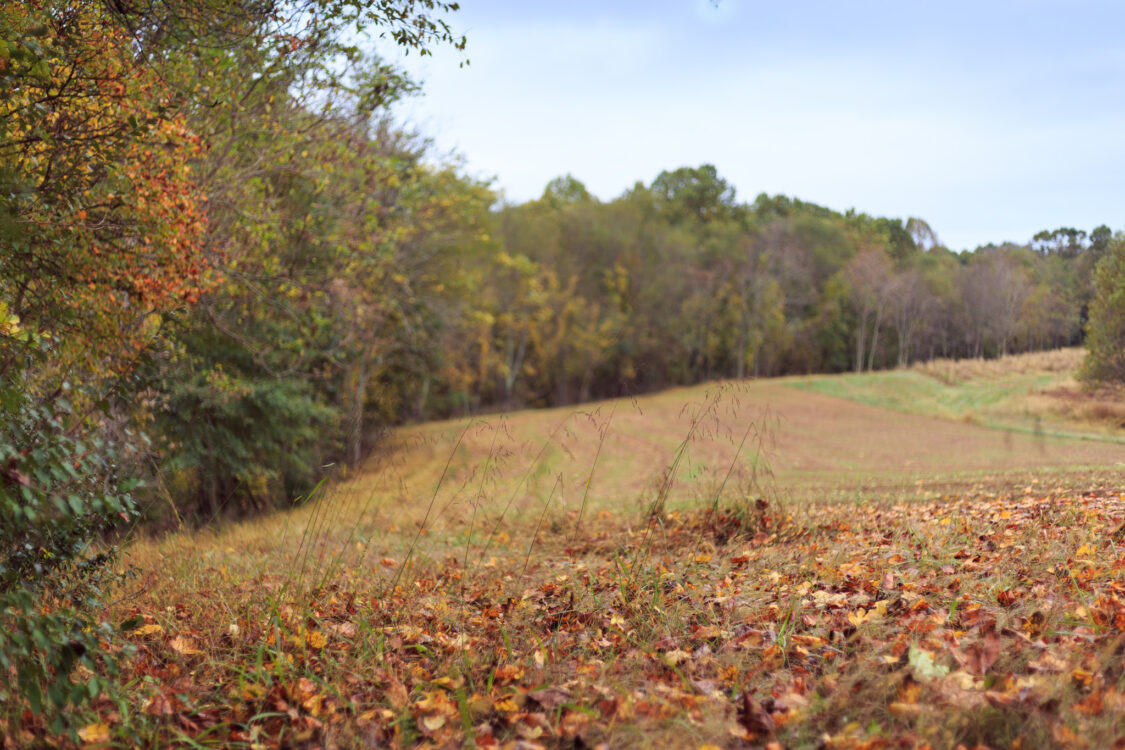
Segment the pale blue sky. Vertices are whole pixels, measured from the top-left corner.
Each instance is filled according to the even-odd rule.
[[[643,2],[510,2],[463,0],[462,10],[448,18],[455,32],[467,34],[469,67],[458,67],[458,54],[448,49],[427,58],[407,57],[404,66],[424,84],[425,96],[400,107],[400,115],[435,140],[440,150],[462,155],[471,174],[492,178],[510,201],[538,197],[548,179],[571,172],[603,200],[615,197],[638,180],[649,182],[660,170],[711,162],[746,201],[761,192],[783,193],[836,208],[900,217],[921,216],[956,250],[992,241],[1026,241],[1039,229],[1061,226],[1125,228],[1125,2],[995,0],[929,2],[844,0],[721,0],[650,0]]]

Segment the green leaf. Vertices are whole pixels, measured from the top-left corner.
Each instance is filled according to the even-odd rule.
[[[909,663],[913,669],[915,677],[920,680],[927,681],[940,678],[949,673],[949,667],[935,664],[934,657],[932,653],[916,645],[912,645],[909,652]]]
[[[124,621],[119,625],[119,629],[124,632],[128,632],[133,630],[140,626],[143,622],[143,618],[139,616],[135,616]]]

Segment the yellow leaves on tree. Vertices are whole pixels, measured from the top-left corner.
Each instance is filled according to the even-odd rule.
[[[205,205],[190,168],[204,148],[175,111],[175,96],[158,71],[132,56],[130,36],[112,23],[101,4],[89,1],[62,5],[39,0],[0,8],[0,25],[6,30],[0,57],[0,155],[7,166],[2,178],[12,187],[0,201],[4,223],[0,239],[5,248],[0,266],[9,308],[29,327],[67,342],[72,331],[82,331],[83,345],[73,345],[67,355],[113,369],[124,367],[152,336],[160,314],[197,299],[215,279],[204,250],[207,227]]]

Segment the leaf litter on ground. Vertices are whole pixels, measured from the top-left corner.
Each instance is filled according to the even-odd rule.
[[[1104,484],[1089,490],[1030,486],[1013,492],[977,490],[923,501],[897,499],[790,506],[749,504],[749,512],[672,511],[639,526],[634,516],[601,511],[576,535],[564,524],[542,524],[525,571],[528,532],[493,544],[493,558],[467,567],[461,554],[421,556],[391,591],[392,569],[377,557],[362,569],[341,569],[333,580],[279,597],[284,577],[266,573],[219,590],[213,582],[169,603],[150,590],[115,617],[138,617],[143,624],[130,632],[127,699],[137,713],[124,720],[120,705],[102,696],[78,740],[89,747],[117,744],[268,747],[571,747],[674,746],[867,748],[898,747],[1125,747],[1117,719],[1125,708],[1125,497]],[[31,719],[6,737],[45,737]]]

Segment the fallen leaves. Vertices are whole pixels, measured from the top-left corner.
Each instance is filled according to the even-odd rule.
[[[360,576],[270,609],[252,606],[216,615],[186,604],[130,614],[145,623],[128,634],[138,653],[132,667],[146,691],[136,699],[142,713],[167,727],[165,738],[203,736],[221,744],[322,744],[329,733],[351,744],[510,747],[595,746],[622,738],[620,732],[681,731],[672,744],[790,746],[799,737],[818,737],[825,748],[971,746],[991,736],[973,734],[987,716],[1015,733],[991,746],[1055,744],[1110,746],[1117,740],[1112,718],[1125,710],[1119,662],[1125,655],[1125,562],[1107,535],[1125,522],[1123,498],[1103,493],[1036,496],[1022,492],[1015,496],[964,496],[923,503],[896,501],[863,509],[827,504],[808,507],[802,526],[780,527],[751,544],[728,532],[731,546],[701,540],[704,516],[680,512],[665,519],[643,563],[620,557],[646,538],[643,531],[599,517],[602,527],[564,550],[537,551],[527,576],[518,579],[520,544],[473,568],[456,561],[417,563],[411,584],[389,595],[376,595]],[[83,742],[100,743],[110,718],[86,727]]]

